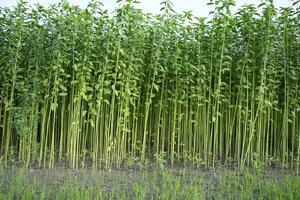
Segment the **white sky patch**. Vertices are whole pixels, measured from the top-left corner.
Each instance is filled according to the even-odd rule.
[[[175,12],[191,11],[196,16],[203,17],[207,17],[209,13],[213,7],[211,6],[207,6],[208,0],[173,0],[174,8]],[[137,7],[142,9],[146,12],[153,13],[158,13],[161,7],[160,4],[161,0],[138,0],[141,2]],[[236,0],[236,7],[232,9],[233,13],[237,11],[242,5],[247,4],[251,4],[258,5],[262,0]],[[60,2],[60,0],[28,0],[29,4],[32,5],[38,3],[46,6],[50,4],[55,4]],[[118,4],[113,0],[103,0],[101,1],[104,5],[104,8],[108,9],[109,12],[112,12],[116,8]],[[274,0],[274,3],[277,8],[281,7],[285,7],[292,6],[292,2],[288,0]],[[11,7],[17,5],[17,0],[0,0],[0,7]],[[89,1],[79,0],[67,0],[73,5],[79,5],[82,9],[86,7]]]

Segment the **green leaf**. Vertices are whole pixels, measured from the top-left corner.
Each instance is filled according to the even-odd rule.
[[[59,93],[59,96],[67,96],[69,94],[62,92],[64,93]]]

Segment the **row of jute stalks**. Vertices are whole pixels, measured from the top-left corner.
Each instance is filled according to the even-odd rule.
[[[217,164],[232,165],[239,167],[252,166],[261,163],[286,167],[298,170],[300,163],[300,44],[299,2],[295,1],[293,7],[276,9],[271,0],[264,0],[259,6],[247,5],[240,8],[234,15],[230,12],[235,3],[233,0],[215,0],[208,3],[215,8],[208,18],[195,17],[191,12],[177,13],[173,10],[171,1],[166,0],[161,3],[161,11],[157,14],[147,14],[137,8],[135,0],[118,1],[119,6],[114,13],[109,13],[99,1],[93,1],[84,9],[73,6],[62,0],[58,5],[45,7],[38,5],[31,7],[21,0],[15,8],[0,8],[0,155],[7,165],[14,160],[23,163],[27,166],[36,164],[51,168],[56,164],[67,164],[73,168],[91,166],[95,168],[119,166],[125,163],[135,161],[143,163],[157,159],[166,161],[171,164],[188,164],[213,167]]]

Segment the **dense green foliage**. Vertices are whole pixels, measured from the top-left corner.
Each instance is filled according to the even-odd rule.
[[[259,161],[298,169],[300,162],[300,43],[299,2],[295,1],[294,8],[286,8],[276,9],[270,0],[266,0],[257,8],[251,5],[243,6],[234,16],[230,11],[230,7],[234,5],[234,0],[216,0],[209,3],[216,8],[209,18],[197,18],[189,12],[178,14],[173,11],[171,2],[166,0],[161,3],[162,8],[160,14],[147,14],[134,8],[135,2],[131,0],[119,1],[120,6],[111,16],[97,0],[84,9],[70,5],[65,1],[47,8],[40,6],[31,8],[21,1],[14,9],[0,8],[0,154],[7,163],[13,158],[27,165],[37,162],[41,165],[51,167],[57,162],[69,163],[73,169],[91,163],[93,167],[119,165],[126,161],[138,160],[144,162],[154,159],[168,161],[172,164],[179,162],[200,165],[213,166],[217,163],[236,164],[240,167],[253,164]]]

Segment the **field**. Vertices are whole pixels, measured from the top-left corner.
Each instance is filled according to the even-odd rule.
[[[291,8],[276,8],[271,0],[264,0],[258,5],[243,5],[234,15],[231,11],[235,0],[212,0],[207,3],[215,9],[207,18],[194,16],[191,12],[175,13],[171,0],[162,0],[160,13],[150,14],[136,8],[138,2],[133,0],[118,0],[119,5],[113,13],[109,13],[99,1],[93,1],[85,8],[70,5],[67,1],[63,0],[58,4],[45,7],[39,5],[31,6],[20,0],[17,7],[0,9],[0,149],[1,183],[0,198],[5,199],[178,199],[300,199],[300,34],[300,1],[294,0]]]
[[[300,199],[300,177],[291,175],[293,174],[285,170],[279,170],[269,169],[261,173],[247,171],[241,172],[230,170],[218,169],[214,171],[210,170],[197,170],[189,168],[176,168],[160,169],[156,168],[139,170],[135,169],[127,170],[91,170],[87,169],[77,170],[72,170],[64,168],[56,168],[51,170],[33,169],[24,169],[15,167],[0,172],[0,199],[6,200],[15,199],[75,199],[85,200],[92,199],[271,199]]]

